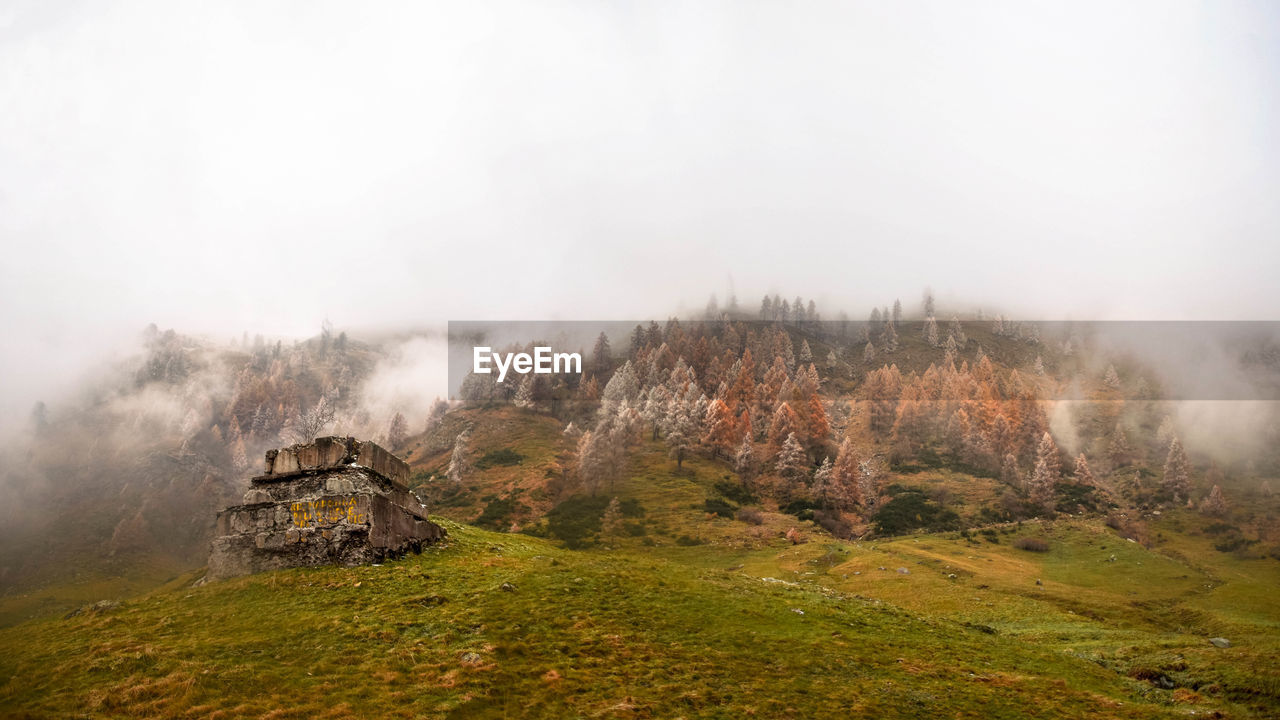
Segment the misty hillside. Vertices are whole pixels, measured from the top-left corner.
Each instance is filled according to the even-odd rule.
[[[384,341],[361,341],[330,329],[300,343],[243,338],[226,345],[150,328],[137,357],[98,372],[77,395],[34,409],[27,434],[8,444],[5,461],[4,585],[10,593],[71,581],[133,593],[203,564],[215,512],[239,499],[265,450],[328,433],[353,434],[383,442],[415,467],[414,488],[441,514],[490,528],[555,534],[554,511],[576,497],[603,498],[647,456],[657,472],[708,462],[735,488],[706,501],[776,510],[841,539],[963,528],[1065,514],[1104,517],[1137,531],[1144,514],[1179,506],[1199,507],[1210,517],[1256,507],[1277,474],[1274,417],[1253,426],[1267,452],[1226,456],[1210,427],[1180,424],[1181,403],[1162,400],[1163,380],[1153,365],[1130,353],[1111,353],[1079,327],[1041,331],[1041,325],[972,315],[942,319],[931,304],[909,315],[897,304],[874,309],[865,321],[825,320],[814,303],[766,296],[758,312],[712,305],[698,318],[639,324],[627,337],[599,337],[580,375],[554,379],[533,375],[498,385],[491,376],[468,376],[451,404],[412,396],[393,404],[374,394],[372,379],[397,351]],[[1264,555],[1278,551],[1273,517],[1252,513],[1229,533],[1240,552]],[[1273,377],[1276,365],[1263,339],[1248,345],[1239,362],[1260,377]],[[55,608],[76,601],[74,596],[39,600]],[[428,408],[415,418],[395,408]],[[73,516],[77,532],[58,532]],[[40,605],[29,597],[18,616]]]
[[[913,319],[898,306],[878,308],[864,320],[823,320],[816,305],[769,298],[757,313],[711,307],[698,317],[637,324],[625,337],[598,335],[579,375],[530,375],[499,385],[492,375],[467,375],[450,401],[400,398],[417,416],[388,411],[385,375],[405,346],[326,332],[297,343],[240,340],[227,345],[151,330],[139,355],[93,376],[80,394],[36,409],[27,435],[7,450],[5,553],[0,704],[39,716],[86,709],[106,717],[262,714],[275,706],[335,714],[427,716],[637,716],[830,713],[852,706],[889,718],[961,709],[991,717],[1019,717],[1032,705],[1048,717],[1175,717],[1189,712],[1265,718],[1280,704],[1273,585],[1280,580],[1280,507],[1273,417],[1254,418],[1247,454],[1218,440],[1242,425],[1208,426],[1196,402],[1175,398],[1155,359],[1115,350],[1085,326],[1053,326],[968,315],[939,320],[929,302]],[[409,462],[411,486],[450,532],[444,545],[374,567],[289,570],[223,582],[201,582],[214,512],[238,501],[266,449],[326,433],[364,433]],[[1257,377],[1270,378],[1276,366],[1262,337],[1234,356]],[[270,677],[251,697],[241,677]],[[283,612],[295,619],[264,637]]]

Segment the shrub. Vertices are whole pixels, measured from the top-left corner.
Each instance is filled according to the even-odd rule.
[[[634,518],[643,517],[646,512],[638,500],[634,498],[630,498],[620,501],[619,510],[624,517],[629,517]]]
[[[491,451],[487,453],[474,463],[477,469],[485,469],[490,467],[503,466],[513,466],[521,463],[524,457],[509,447],[494,451]]]
[[[814,503],[808,500],[798,499],[790,502],[782,509],[784,513],[790,514],[795,516],[800,520],[812,520],[814,516],[813,512],[817,507]]]
[[[676,540],[676,544],[682,546],[695,546],[703,544],[700,539],[692,537],[688,535],[681,535]]]
[[[904,489],[898,493],[875,514],[876,532],[883,535],[902,534],[917,530],[924,530],[934,532],[954,530],[960,528],[960,518],[955,512],[926,499],[921,491]]]
[[[764,515],[759,509],[743,507],[738,510],[736,514],[736,519],[743,522],[753,525],[762,525],[764,522]]]
[[[731,481],[719,481],[714,484],[714,490],[732,502],[742,505],[755,504],[757,500],[753,493],[746,487],[739,483]]]
[[[1049,545],[1045,540],[1038,538],[1024,537],[1014,541],[1014,547],[1018,549],[1034,552],[1047,552],[1049,549]]]
[[[704,501],[704,509],[707,513],[730,519],[734,518],[736,510],[735,506],[720,498],[711,498]]]
[[[549,534],[565,542],[566,546],[572,549],[576,549],[588,546],[594,541],[594,537],[600,530],[603,513],[609,502],[608,498],[577,495],[569,498],[546,514]]]
[[[512,524],[513,517],[518,510],[523,509],[524,506],[509,498],[507,499],[495,499],[489,502],[473,524],[483,528],[498,530],[505,530]]]
[[[842,516],[839,512],[818,510],[814,512],[814,520],[834,537],[844,539],[849,538],[852,534],[852,524]]]

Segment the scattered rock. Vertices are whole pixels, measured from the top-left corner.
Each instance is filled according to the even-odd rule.
[[[791,608],[791,611],[795,613],[800,615],[804,615],[805,614],[803,610],[798,608]]]
[[[903,574],[905,575],[910,573],[910,572],[907,568],[903,567],[900,567],[896,569],[899,574]]]
[[[1228,639],[1220,637],[1210,638],[1209,642],[1216,647],[1221,648],[1228,648],[1232,645]]]
[[[1042,586],[1043,584],[1042,580],[1038,578],[1037,578],[1035,582],[1036,585],[1038,586]]]
[[[461,663],[467,665],[478,665],[482,660],[481,656],[477,653],[473,652],[465,652],[460,659]]]
[[[104,600],[91,604],[82,606],[68,613],[65,617],[68,618],[86,614],[95,614],[109,611],[115,609],[120,606],[120,602],[108,600]]]
[[[516,588],[514,585],[508,582],[503,582],[499,589],[506,592],[514,592]]]

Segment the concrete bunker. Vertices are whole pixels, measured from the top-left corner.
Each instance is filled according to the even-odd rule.
[[[227,508],[218,514],[207,574],[209,581],[283,568],[334,564],[348,566],[378,562],[416,551],[445,537],[445,529],[429,520],[426,509],[408,487],[409,465],[378,445],[350,437],[320,437],[313,441],[266,452],[264,474],[252,478],[242,504]]]

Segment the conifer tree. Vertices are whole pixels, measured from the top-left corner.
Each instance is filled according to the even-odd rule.
[[[893,323],[886,325],[883,335],[883,344],[886,352],[893,352],[897,350],[899,342],[897,332]]]
[[[896,299],[894,300],[892,314],[892,320],[893,324],[897,324],[901,322],[903,311],[900,300]]]
[[[782,401],[778,405],[772,416],[767,437],[770,444],[777,453],[788,436],[793,436],[802,426],[802,422],[797,414],[786,401]]]
[[[1200,509],[1204,514],[1216,517],[1220,517],[1226,514],[1227,509],[1227,505],[1224,499],[1219,485],[1215,484],[1212,488],[1210,493],[1201,504]]]
[[[742,441],[735,455],[734,462],[735,471],[745,486],[755,475],[757,465],[753,445],[749,433],[744,435]]]
[[[472,467],[469,457],[469,448],[470,430],[465,430],[456,437],[447,472],[447,476],[449,480],[456,483],[461,482],[470,475]]]
[[[736,418],[731,409],[720,399],[711,400],[707,413],[705,443],[712,453],[713,457],[729,458],[734,450],[740,435],[737,425]]]
[[[1119,388],[1120,384],[1120,379],[1114,365],[1108,364],[1103,379],[1105,386],[1112,388]]]
[[[1052,512],[1054,505],[1054,498],[1056,487],[1061,478],[1061,469],[1059,451],[1050,434],[1045,431],[1037,449],[1036,464],[1029,485],[1029,495],[1032,502],[1047,511]]]
[[[1128,442],[1127,437],[1122,427],[1117,425],[1113,434],[1109,449],[1109,458],[1113,469],[1128,466],[1132,461],[1132,450]]]
[[[1172,494],[1174,502],[1179,502],[1189,496],[1190,488],[1190,464],[1182,445],[1177,437],[1174,437],[1170,444],[1164,468],[1164,487]]]
[[[826,456],[814,473],[811,489],[811,495],[815,503],[822,509],[839,509],[847,503],[841,495],[840,489],[834,481],[834,468],[830,458]]]
[[[593,348],[593,364],[596,373],[604,373],[608,371],[612,363],[610,343],[606,333],[601,332],[597,339]]]
[[[967,344],[967,337],[958,316],[953,316],[949,332],[949,335],[954,338],[958,346],[962,347]]]
[[[1092,487],[1097,485],[1096,478],[1090,468],[1086,457],[1084,453],[1080,453],[1075,460],[1074,479],[1079,484]]]
[[[389,447],[393,449],[398,447],[404,443],[408,436],[408,425],[405,416],[400,412],[396,412],[392,418],[389,425],[387,436]]]
[[[863,355],[863,363],[870,363],[874,361],[875,355],[875,350],[873,345],[871,342],[867,342],[864,348]]]
[[[775,469],[784,482],[783,488],[784,498],[789,499],[797,495],[799,490],[808,474],[808,460],[801,443],[794,433],[790,433],[783,443],[775,465]]]
[[[798,359],[801,366],[804,366],[812,364],[814,359],[812,351],[810,346],[807,340],[802,340],[802,344]]]
[[[1012,487],[1019,488],[1023,485],[1022,473],[1018,466],[1017,456],[1011,452],[1004,455],[1001,465],[1001,481]]]
[[[931,315],[924,321],[923,331],[923,335],[926,342],[932,347],[936,347],[940,345],[939,333],[936,320]]]
[[[832,473],[832,481],[837,488],[845,503],[840,509],[849,509],[855,506],[863,504],[859,479],[859,470],[860,462],[850,440],[846,438],[840,445]]]

